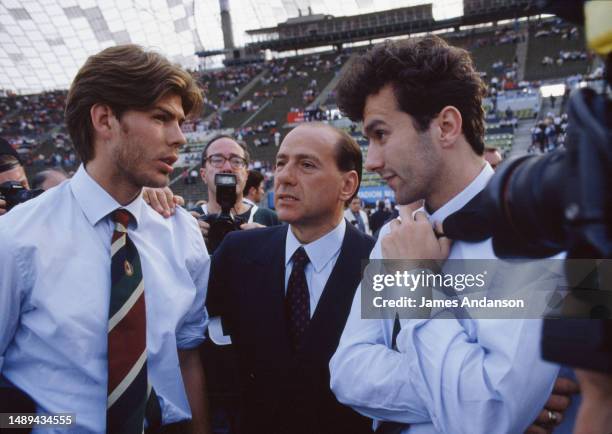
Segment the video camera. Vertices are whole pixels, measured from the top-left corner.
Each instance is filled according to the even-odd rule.
[[[484,191],[473,199],[464,209],[446,219],[444,223],[444,231],[450,238],[471,241],[479,241],[492,237],[496,255],[503,258],[524,257],[548,257],[566,250],[569,258],[612,258],[612,179],[609,174],[612,167],[611,105],[605,95],[598,95],[591,89],[582,89],[573,93],[569,103],[568,116],[569,120],[566,149],[561,149],[542,156],[527,155],[516,157],[502,163]]]
[[[496,255],[502,258],[525,257],[543,258],[565,251],[568,259],[577,258],[591,259],[594,265],[600,260],[612,258],[612,118],[609,88],[612,83],[612,54],[609,50],[609,32],[600,29],[591,30],[591,43],[605,57],[607,88],[600,93],[585,88],[574,91],[569,100],[566,149],[555,151],[543,156],[528,155],[514,158],[502,163],[486,188],[465,207],[444,221],[444,231],[448,238],[475,242],[491,238]],[[545,359],[581,368],[612,373],[612,322],[606,309],[591,309],[591,319],[560,320],[551,318],[545,320],[542,335],[542,352]],[[544,6],[548,5],[555,8],[547,10],[569,19],[576,17],[584,2],[541,2]],[[588,277],[599,288],[611,290],[604,285],[610,270],[597,270]],[[571,294],[578,300],[588,298],[588,293],[574,286]],[[594,7],[602,7],[592,2],[590,11],[592,16],[596,16]]]
[[[29,190],[24,187],[17,181],[7,181],[7,182],[0,184],[0,199],[6,200],[6,210],[8,211],[18,204],[25,202],[41,194],[44,190],[41,189]]]
[[[206,243],[210,253],[214,252],[225,236],[231,231],[240,230],[240,226],[246,222],[236,216],[232,216],[230,211],[235,205],[237,199],[236,188],[237,182],[236,175],[224,173],[215,174],[216,196],[216,200],[221,208],[221,212],[217,214],[209,214],[201,216],[200,219],[209,223],[210,227]]]

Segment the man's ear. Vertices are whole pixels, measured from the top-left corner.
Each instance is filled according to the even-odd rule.
[[[90,115],[93,127],[94,133],[103,140],[107,140],[110,139],[112,130],[112,121],[116,121],[115,116],[109,106],[104,104],[94,104],[90,109]]]
[[[347,172],[342,175],[343,179],[343,183],[342,188],[340,192],[340,200],[344,203],[350,199],[354,195],[358,188],[359,180],[358,173],[354,170],[352,170]]]
[[[459,139],[462,134],[462,118],[461,114],[457,108],[453,106],[445,106],[436,117],[435,120],[437,127],[435,131],[436,137],[442,147],[445,148],[452,146]]]

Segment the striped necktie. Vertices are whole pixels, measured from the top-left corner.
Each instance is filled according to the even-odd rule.
[[[146,329],[146,318],[144,288],[141,265],[137,249],[128,236],[127,230],[131,215],[126,209],[117,209],[112,215],[115,226],[112,238],[111,251],[111,290],[108,331],[108,364],[107,433],[120,434],[143,433],[145,412],[149,389],[147,373]]]

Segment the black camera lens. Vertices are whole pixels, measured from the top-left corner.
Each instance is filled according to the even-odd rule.
[[[230,214],[218,213],[220,214],[209,214],[201,216],[200,219],[210,224],[206,243],[209,253],[213,253],[228,233],[236,230],[240,230],[240,224],[246,223],[241,219]]]
[[[6,207],[7,211],[19,204],[27,201],[43,193],[43,190],[38,189],[36,190],[29,190],[24,187],[17,181],[7,181],[7,182],[0,184],[0,195],[6,202]]]

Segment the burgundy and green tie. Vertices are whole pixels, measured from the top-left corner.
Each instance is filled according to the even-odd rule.
[[[144,422],[147,399],[150,392],[147,374],[146,323],[144,287],[141,265],[137,249],[128,236],[127,230],[131,215],[126,209],[118,209],[112,215],[115,226],[112,238],[111,251],[111,291],[108,330],[108,381],[107,404],[107,433],[120,434],[129,434],[142,433],[144,429]]]

